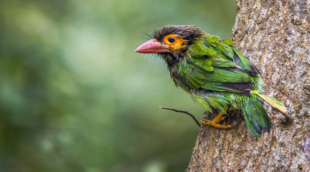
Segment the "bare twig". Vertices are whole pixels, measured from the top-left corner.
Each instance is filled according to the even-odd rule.
[[[196,124],[200,127],[201,126],[197,119],[191,114],[187,111],[178,110],[170,108],[168,108],[160,106],[159,108],[162,109],[170,110],[181,113],[184,113],[190,116],[195,120]]]

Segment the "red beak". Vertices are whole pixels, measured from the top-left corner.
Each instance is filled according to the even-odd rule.
[[[140,53],[155,53],[166,52],[170,52],[169,48],[165,45],[159,42],[155,39],[152,39],[148,41],[139,46],[135,51],[135,52]]]

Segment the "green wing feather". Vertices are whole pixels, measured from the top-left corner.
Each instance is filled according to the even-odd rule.
[[[235,54],[234,62],[235,62],[237,66],[244,70],[249,71],[251,70],[251,64],[249,60],[241,53],[236,49],[233,46],[232,48]]]
[[[239,93],[239,91],[234,89],[223,86],[222,83],[204,83],[201,87],[201,88],[206,90],[217,91],[221,92],[225,91]]]
[[[221,55],[217,55],[217,56],[210,57],[208,58],[212,61],[212,65],[215,67],[225,68],[225,67],[229,68],[230,67],[236,67],[235,63],[231,60],[226,58],[221,57]]]
[[[260,74],[260,72],[256,67],[256,66],[251,63],[246,57],[235,48],[233,47],[231,47],[233,51],[234,54],[233,59],[235,64],[242,69],[249,72],[251,75],[255,75]]]

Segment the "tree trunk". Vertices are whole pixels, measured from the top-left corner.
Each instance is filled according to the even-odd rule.
[[[239,125],[235,128],[230,130],[223,130],[205,126],[201,127],[198,136],[187,172],[206,171],[235,171],[239,170],[250,171],[310,171],[310,0],[237,0],[237,13],[232,38],[238,49],[256,65],[261,71],[261,75],[265,82],[266,88],[265,94],[272,96],[284,103],[289,113],[295,119],[290,123],[286,123],[283,115],[265,102],[264,106],[272,120],[273,126],[270,133],[264,133],[259,137],[252,136],[248,130],[242,118],[235,118],[240,116],[240,112],[235,115],[233,120],[241,121]],[[205,118],[212,119],[214,115],[205,114]]]

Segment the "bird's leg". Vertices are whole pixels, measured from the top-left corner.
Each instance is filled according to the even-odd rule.
[[[229,125],[222,125],[218,123],[226,118],[221,116],[223,115],[223,113],[219,113],[212,121],[206,119],[202,119],[204,120],[200,122],[203,124],[209,126],[211,126],[222,129],[228,129],[233,128]]]

